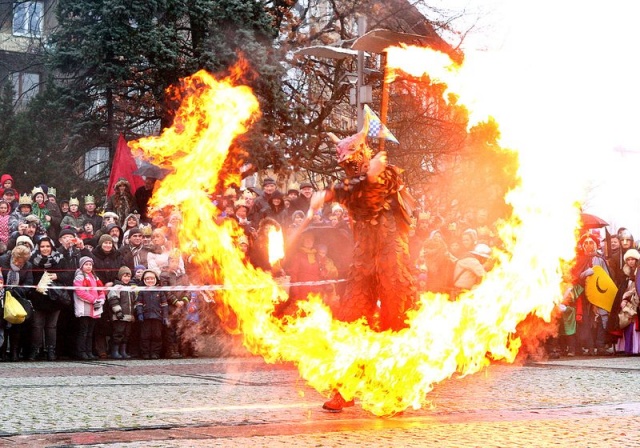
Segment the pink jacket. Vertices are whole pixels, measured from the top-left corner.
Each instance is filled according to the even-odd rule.
[[[74,309],[76,317],[86,317],[99,318],[103,311],[103,305],[105,301],[105,291],[94,289],[98,286],[102,286],[101,282],[92,274],[86,274],[78,268],[75,275],[74,282],[75,291],[74,289]],[[95,306],[96,302],[99,306]]]

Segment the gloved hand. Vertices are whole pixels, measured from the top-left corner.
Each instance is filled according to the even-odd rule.
[[[169,327],[170,326],[170,322],[168,318],[163,318],[163,324],[165,327]]]
[[[587,269],[581,273],[580,277],[583,278],[585,278],[594,274],[594,272],[592,268],[589,268]]]
[[[121,310],[117,312],[116,313],[116,318],[119,320],[123,320],[124,318],[124,314]]]
[[[144,320],[144,318],[143,313],[138,313],[137,315],[137,319],[139,322],[143,322]]]

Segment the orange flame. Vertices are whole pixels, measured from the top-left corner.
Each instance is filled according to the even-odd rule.
[[[549,210],[543,207],[541,195],[532,194],[527,179],[523,179],[523,189],[512,192],[509,198],[514,207],[514,219],[499,230],[506,247],[505,252],[495,253],[496,265],[478,288],[454,301],[443,295],[424,294],[418,308],[410,314],[408,328],[398,332],[374,332],[363,320],[352,323],[336,321],[319,297],[311,296],[308,301],[300,303],[301,313],[281,321],[273,316],[274,304],[281,300],[284,293],[269,274],[244,264],[232,238],[240,232],[234,222],[226,220],[217,226],[212,218],[218,213],[206,194],[218,181],[217,176],[233,141],[258,115],[258,103],[248,86],[235,86],[229,77],[219,81],[202,71],[182,81],[190,95],[185,96],[173,126],[164,130],[161,136],[141,139],[131,145],[151,159],[168,161],[175,170],[162,181],[153,198],[154,204],[178,206],[183,212],[184,221],[179,234],[181,248],[192,250],[192,243],[197,242],[196,258],[203,281],[220,283],[225,287],[216,298],[233,310],[246,347],[269,362],[288,361],[296,364],[302,377],[315,389],[327,395],[337,388],[346,399],[358,398],[365,409],[377,415],[390,415],[410,407],[419,408],[425,404],[427,394],[435,384],[457,373],[464,375],[479,371],[493,360],[514,361],[521,343],[514,335],[516,325],[531,313],[548,319],[558,296],[561,277],[558,254],[569,260],[572,255],[572,235],[556,227],[541,241],[540,226],[551,219],[578,222],[575,206]],[[211,259],[218,268],[211,268]]]

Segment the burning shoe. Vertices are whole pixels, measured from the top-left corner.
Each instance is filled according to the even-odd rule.
[[[338,412],[342,411],[342,409],[346,407],[350,407],[354,406],[354,400],[346,401],[339,392],[336,392],[332,398],[328,401],[323,404],[323,409],[332,412]]]

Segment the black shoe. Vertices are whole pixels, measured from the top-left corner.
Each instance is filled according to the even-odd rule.
[[[150,357],[150,359],[155,360],[159,359],[159,355],[157,354],[151,354]]]
[[[77,354],[76,357],[78,360],[82,360],[85,361],[90,360],[89,356],[84,352]]]
[[[47,355],[47,361],[55,361],[56,359],[56,354],[55,347],[48,347],[46,357]]]

